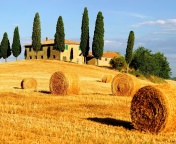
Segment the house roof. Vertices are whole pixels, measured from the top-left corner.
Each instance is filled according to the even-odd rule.
[[[102,57],[110,58],[119,57],[121,55],[115,52],[104,52]],[[90,53],[89,51],[89,53],[88,57],[92,57],[93,56],[91,51]]]
[[[121,55],[115,52],[104,52],[102,57],[113,58],[117,56],[119,56]]]
[[[41,45],[54,44],[54,39],[50,39],[46,38],[46,40],[41,42]],[[79,45],[81,43],[71,40],[65,40],[65,44],[72,44]],[[31,46],[33,44],[27,44],[24,46]]]

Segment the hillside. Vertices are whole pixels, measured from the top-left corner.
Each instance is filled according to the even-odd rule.
[[[1,122],[0,129],[0,143],[34,143],[32,142],[40,143],[93,143],[91,144],[100,143],[176,143],[175,133],[169,133],[157,135],[145,134],[134,130],[131,123],[130,114],[130,107],[131,97],[112,96],[110,83],[102,83],[101,78],[103,74],[111,74],[114,76],[119,72],[109,69],[87,65],[81,65],[53,60],[20,60],[22,61],[2,63],[0,65],[0,114]],[[79,95],[59,96],[51,95],[49,91],[49,81],[52,74],[59,70],[67,72],[75,72],[79,76],[81,92]],[[29,90],[23,90],[20,85],[22,78],[34,77],[38,83],[37,91]],[[147,81],[141,80],[142,85],[151,84]],[[169,83],[176,86],[175,82],[170,80]]]

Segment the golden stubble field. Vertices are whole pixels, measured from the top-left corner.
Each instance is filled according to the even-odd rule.
[[[176,143],[176,132],[161,133],[157,135],[153,135],[148,133],[140,132],[134,129],[131,123],[130,112],[131,97],[113,96],[111,90],[111,83],[101,83],[101,76],[104,74],[112,74],[114,77],[118,72],[104,68],[86,65],[80,65],[72,63],[68,63],[55,60],[23,60],[16,62],[0,63],[0,143],[40,143],[45,144],[50,143],[55,144],[59,143],[68,144],[105,144],[103,143],[113,144],[117,143],[122,144],[129,144],[133,143],[135,144],[146,143],[163,144]],[[79,95],[57,96],[49,94],[49,82],[51,75],[55,72],[60,70],[67,72],[74,72],[79,76],[80,82],[80,87],[81,91]],[[23,78],[36,78],[38,84],[37,91],[21,89],[21,82]],[[144,85],[148,84],[149,82],[141,80]],[[176,84],[174,81],[169,81],[172,85]]]

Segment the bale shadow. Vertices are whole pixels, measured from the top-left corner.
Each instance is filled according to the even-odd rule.
[[[46,90],[38,90],[40,91],[36,91],[38,92],[46,94],[51,94],[51,92]]]
[[[15,89],[23,89],[20,87],[12,87]]]
[[[86,119],[92,121],[97,122],[103,124],[115,126],[121,126],[128,130],[130,130],[134,129],[134,128],[131,122],[126,121],[122,120],[115,119],[111,118],[99,118],[96,117],[92,118],[88,118]]]

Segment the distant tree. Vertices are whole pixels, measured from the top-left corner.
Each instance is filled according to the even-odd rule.
[[[126,67],[126,62],[124,57],[122,56],[118,57],[114,57],[114,58],[110,60],[110,65],[113,66],[111,67],[120,71],[124,68]]]
[[[86,58],[88,54],[90,48],[89,47],[89,20],[87,6],[86,8],[85,6],[83,15],[82,19],[81,34],[81,39],[80,46],[82,53],[84,57],[84,63],[86,63]]]
[[[0,46],[0,60],[2,57],[2,53],[1,50],[2,52],[1,48],[1,44]]]
[[[34,19],[33,25],[32,40],[32,46],[34,51],[36,51],[36,56],[38,52],[41,48],[41,31],[40,18],[39,13],[36,13]]]
[[[139,70],[144,71],[147,73],[148,70],[147,69],[145,66],[146,66],[145,63],[151,59],[151,55],[152,55],[150,50],[147,49],[141,46],[142,47],[140,47],[136,50],[134,52],[132,60],[130,64],[130,67],[132,67],[136,70],[137,70],[141,69]]]
[[[63,21],[62,16],[59,16],[56,27],[56,30],[54,42],[54,49],[59,51],[60,57],[59,55],[60,59],[61,61],[61,52],[64,52],[65,48],[65,38],[64,25]]]
[[[135,32],[131,31],[130,32],[128,39],[127,45],[125,58],[127,65],[127,74],[128,72],[129,66],[131,62],[132,58],[133,50],[134,42],[135,38],[134,33]]]
[[[134,53],[133,58],[131,62],[130,67],[134,68],[136,70],[140,71],[142,74],[147,75],[154,75],[162,78],[166,78],[166,79],[170,78],[171,72],[171,70],[168,62],[166,57],[162,53],[158,52],[159,53],[152,54],[151,50],[149,50],[143,47],[139,47],[138,49],[134,51]]]
[[[17,61],[17,57],[20,55],[21,51],[21,45],[20,41],[19,30],[17,26],[14,31],[14,35],[12,45],[12,52],[14,57],[16,57],[16,61]]]
[[[70,55],[70,61],[72,61],[73,57],[73,48],[71,48]]]
[[[154,74],[162,78],[166,78],[166,79],[170,78],[171,73],[171,69],[168,62],[166,57],[165,57],[163,53],[158,52],[154,54],[153,53],[153,58],[156,64],[155,64],[157,68],[157,72],[156,70]]]
[[[2,56],[5,60],[5,62],[7,62],[7,58],[11,55],[10,43],[8,39],[8,34],[5,32],[3,36],[3,38],[1,42],[1,52]]]
[[[27,50],[25,49],[24,56],[26,60],[27,54]]]
[[[103,22],[104,16],[103,18],[102,12],[98,12],[96,20],[95,28],[94,33],[92,47],[92,52],[93,56],[97,59],[97,66],[98,64],[98,59],[102,57],[104,48],[104,20]]]

